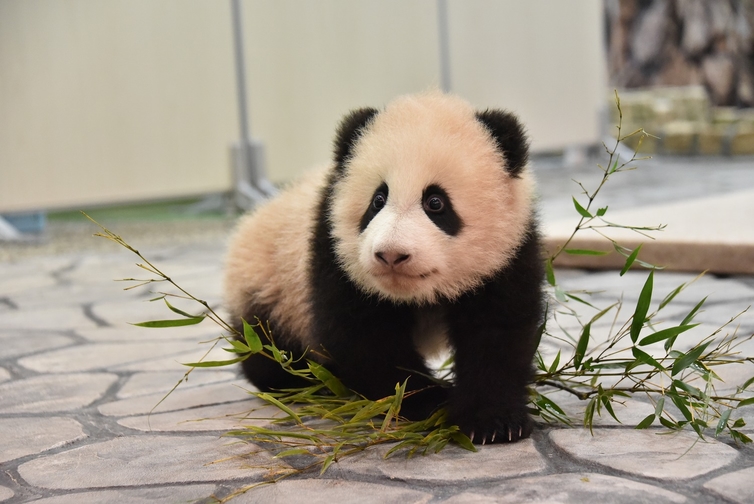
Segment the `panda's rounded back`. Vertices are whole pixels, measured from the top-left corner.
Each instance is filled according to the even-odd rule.
[[[316,211],[330,168],[325,166],[312,170],[272,199],[242,217],[230,239],[225,262],[224,288],[226,308],[236,322],[242,317],[254,324],[254,317],[269,318],[274,332],[288,335],[306,346],[311,324],[311,286],[309,280],[312,230],[318,217]]]

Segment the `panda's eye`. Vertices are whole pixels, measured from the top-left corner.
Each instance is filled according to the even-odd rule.
[[[443,211],[445,207],[445,203],[442,197],[435,195],[431,195],[425,199],[424,203],[424,207],[426,211],[434,213],[439,213]]]
[[[385,206],[386,202],[386,196],[382,193],[377,193],[374,197],[372,204],[373,208],[378,211],[382,209]]]

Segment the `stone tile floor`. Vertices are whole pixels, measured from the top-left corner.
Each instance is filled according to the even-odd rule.
[[[247,386],[230,370],[197,370],[164,403],[159,401],[185,372],[179,363],[197,360],[206,347],[198,344],[219,334],[210,324],[170,329],[144,329],[126,323],[170,316],[163,304],[150,302],[146,287],[127,291],[110,279],[137,276],[134,257],[113,245],[109,250],[29,257],[0,263],[0,502],[183,502],[224,496],[242,486],[262,479],[267,471],[263,466],[282,464],[263,452],[252,455],[254,447],[220,435],[234,426],[265,421],[245,418],[245,413],[257,403],[244,390]],[[638,398],[616,409],[623,426],[606,417],[599,419],[593,435],[583,428],[539,426],[530,439],[514,445],[485,446],[476,454],[452,446],[437,455],[407,459],[397,456],[384,460],[379,449],[334,464],[323,478],[314,474],[262,487],[236,498],[236,502],[436,502],[467,503],[500,502],[752,502],[754,498],[754,448],[737,446],[724,438],[698,442],[692,432],[664,436],[656,429],[639,431],[631,428],[652,409]],[[183,277],[195,293],[217,304],[223,244],[188,243],[176,246],[161,246],[144,253],[180,282]],[[709,306],[698,319],[711,329],[754,302],[754,283],[747,277],[724,278],[706,277],[679,298],[675,313],[685,313],[703,296],[710,294]],[[647,273],[633,271],[621,279],[615,272],[560,271],[558,275],[566,288],[599,290],[594,302],[617,298],[624,289],[626,303],[633,303]],[[657,292],[668,291],[694,275],[657,273]],[[576,416],[583,406],[559,393],[554,398]],[[740,334],[754,331],[754,317],[742,317]],[[754,413],[744,412],[751,425],[744,430],[754,437]],[[751,367],[735,374],[735,379],[754,374]]]
[[[159,402],[186,372],[180,363],[196,361],[208,348],[198,343],[217,337],[218,331],[208,324],[174,329],[142,329],[127,323],[171,316],[144,287],[127,291],[112,279],[140,276],[133,255],[104,240],[88,237],[95,229],[87,225],[58,225],[50,229],[51,240],[47,244],[0,245],[0,502],[76,503],[209,501],[264,478],[268,467],[283,463],[265,452],[221,434],[238,425],[264,425],[270,410],[246,414],[259,404],[245,392],[247,385],[231,370],[197,370],[166,400]],[[663,429],[636,430],[632,427],[653,411],[650,404],[636,397],[615,408],[623,425],[606,416],[596,420],[593,434],[582,428],[539,425],[530,439],[513,445],[486,446],[474,454],[451,446],[437,455],[407,459],[397,456],[383,461],[382,450],[372,450],[332,465],[323,477],[312,474],[255,489],[232,502],[423,502],[475,503],[498,502],[626,503],[643,502],[754,502],[754,448],[711,437],[700,443],[693,432],[668,435]],[[111,226],[193,293],[219,305],[222,255],[230,220],[204,220],[145,226],[129,222]],[[714,169],[702,162],[674,158],[636,179],[609,196],[616,207],[631,207],[753,187],[752,160],[716,160]],[[679,321],[703,296],[711,296],[697,320],[703,324],[686,334],[696,342],[754,302],[754,279],[750,276],[718,277],[707,274],[666,309],[668,321]],[[593,301],[604,306],[623,296],[628,306],[635,303],[647,272],[633,271],[621,278],[613,271],[560,270],[557,275],[564,288],[594,290]],[[569,172],[546,160],[538,165],[544,219],[571,214],[568,179],[591,173],[578,168]],[[654,284],[658,298],[696,275],[658,271]],[[754,364],[719,372],[730,386],[754,375]],[[583,411],[583,404],[560,391],[550,395],[575,418]],[[754,315],[746,314],[737,321],[740,336],[754,333]],[[754,406],[740,411],[748,424],[742,431],[754,438]],[[754,356],[754,343],[744,344],[742,352]],[[604,334],[604,321],[594,326],[594,334]],[[225,352],[213,350],[210,358],[228,358]],[[554,353],[550,344],[542,351]]]

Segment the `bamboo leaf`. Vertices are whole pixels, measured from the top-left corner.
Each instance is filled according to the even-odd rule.
[[[322,468],[320,472],[320,476],[325,473],[325,472],[329,467],[335,459],[335,455],[333,454],[329,454],[325,459],[323,463]]]
[[[737,407],[741,407],[750,405],[754,404],[754,397],[752,397],[739,402],[739,403]]]
[[[643,338],[638,344],[643,346],[662,341],[669,338],[674,337],[699,325],[700,324],[692,324],[688,325],[682,325],[673,327],[658,331]]]
[[[565,293],[561,288],[560,286],[556,285],[554,289],[554,291],[556,299],[562,303],[565,303],[567,300]]]
[[[654,421],[656,417],[654,414],[650,414],[639,423],[635,428],[636,429],[645,429],[649,427]]]
[[[616,159],[612,167],[611,167],[609,172],[610,174],[614,173],[618,170],[618,166],[620,157],[619,155],[616,155]]]
[[[684,283],[677,287],[672,291],[663,299],[659,305],[658,310],[661,310],[668,304],[685,288],[686,284]]]
[[[687,406],[688,402],[687,400],[675,394],[670,395],[671,400],[679,410],[686,420],[690,422],[694,419],[693,418]]]
[[[658,418],[659,417],[661,416],[664,410],[664,407],[665,397],[660,397],[656,405],[655,410],[655,414]]]
[[[553,401],[547,397],[540,394],[537,400],[538,405],[542,408],[547,410],[554,411],[561,415],[566,416],[564,410],[560,407]]]
[[[660,424],[667,428],[674,430],[678,430],[682,427],[680,424],[673,421],[665,418],[666,417],[659,417]]]
[[[728,420],[731,413],[732,409],[726,409],[722,414],[717,425],[715,433],[716,438],[724,429],[727,425]]]
[[[477,452],[477,449],[472,442],[468,436],[459,431],[455,431],[450,434],[451,439],[457,443],[460,447],[473,452]]]
[[[661,364],[650,355],[645,352],[634,346],[632,349],[632,353],[635,358],[642,363],[650,365],[663,372],[666,369]]]
[[[588,218],[592,218],[593,217],[591,213],[590,213],[577,201],[575,197],[572,197],[573,202],[576,209],[578,213],[584,217]]]
[[[554,286],[556,285],[556,280],[553,267],[552,257],[548,257],[546,264],[546,278],[549,285]]]
[[[611,251],[603,251],[588,249],[564,249],[564,252],[571,255],[580,255],[597,256],[601,256],[608,255]]]
[[[632,253],[628,256],[624,265],[624,266],[620,272],[620,276],[623,276],[630,268],[638,256],[643,244],[640,245],[634,249]]]
[[[259,393],[255,396],[275,406],[287,414],[298,424],[302,424],[300,417],[291,409],[268,393]]]
[[[597,217],[601,217],[605,215],[608,208],[608,206],[604,206],[606,207],[599,208],[596,213]]]
[[[222,361],[204,361],[192,363],[183,363],[182,365],[189,367],[203,368],[206,367],[218,367],[231,365],[244,360],[248,357],[244,356],[233,359]]]
[[[250,324],[246,320],[242,319],[243,327],[243,332],[245,341],[248,346],[251,353],[258,353],[262,351],[263,347],[261,340],[256,332]]]
[[[361,421],[368,420],[384,413],[390,409],[393,403],[393,397],[391,396],[368,404],[353,416],[349,423],[357,423]]]
[[[193,325],[201,323],[205,318],[204,314],[201,316],[179,319],[162,320],[150,321],[131,324],[135,326],[151,328],[158,328],[173,327]]]
[[[697,360],[707,347],[712,341],[708,341],[702,345],[689,351],[688,353],[682,355],[675,360],[672,370],[671,375],[674,376],[691,365]]]
[[[654,270],[652,270],[649,275],[642,289],[633,317],[630,332],[631,341],[635,343],[644,324],[651,300],[653,285],[653,276]]]
[[[196,315],[192,315],[188,313],[177,308],[170,304],[165,296],[162,297],[162,298],[166,304],[169,309],[174,312],[187,318],[194,318],[198,317]]]
[[[275,458],[283,458],[288,456],[303,455],[312,455],[311,452],[303,448],[294,448],[290,449],[284,450],[275,455]]]
[[[251,353],[249,347],[244,343],[234,339],[225,339],[234,348],[223,348],[225,351],[243,354]]]
[[[323,366],[313,361],[308,361],[308,366],[313,375],[338,397],[347,397],[353,394],[345,385],[328,370]]]
[[[555,372],[560,361],[561,353],[560,349],[555,358],[548,371],[551,374],[555,373]]]
[[[581,298],[576,296],[569,292],[565,292],[566,297],[567,297],[585,305],[595,309],[599,309],[597,307],[592,304]]]
[[[708,297],[705,297],[694,307],[684,319],[681,323],[681,325],[686,325],[691,321],[702,306],[706,301]]]
[[[740,388],[738,389],[742,391],[745,390],[753,383],[754,383],[754,377],[750,377],[742,386],[738,387]]]
[[[678,389],[682,389],[683,390],[693,397],[697,399],[701,399],[705,397],[705,394],[699,389],[682,381],[676,379],[672,381],[672,385]]]
[[[622,423],[617,417],[615,414],[611,404],[610,398],[606,396],[602,396],[601,400],[605,408],[608,412],[618,423]]]
[[[590,334],[591,322],[585,325],[583,329],[576,348],[574,356],[574,365],[576,369],[579,369],[586,351],[590,338]]]
[[[585,409],[584,416],[584,426],[589,428],[591,434],[593,435],[593,418],[597,403],[597,397],[592,397],[589,401]]]

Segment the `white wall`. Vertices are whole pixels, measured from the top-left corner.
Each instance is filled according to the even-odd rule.
[[[221,191],[230,188],[229,146],[238,135],[229,1],[213,0],[0,0],[0,211],[63,207]],[[329,159],[334,129],[346,110],[364,105],[381,106],[397,94],[420,91],[439,84],[436,0],[244,0],[244,15],[251,131],[266,144],[269,177],[276,181],[288,180],[312,164]],[[605,98],[600,0],[449,0],[452,81],[454,89],[480,107],[499,106],[518,112],[530,130],[535,150],[556,149],[571,143],[593,143],[599,136],[598,112]]]
[[[228,28],[229,8],[226,2],[166,0],[0,0],[0,210],[67,206],[223,190],[229,186],[227,142],[235,135],[231,38]]]

